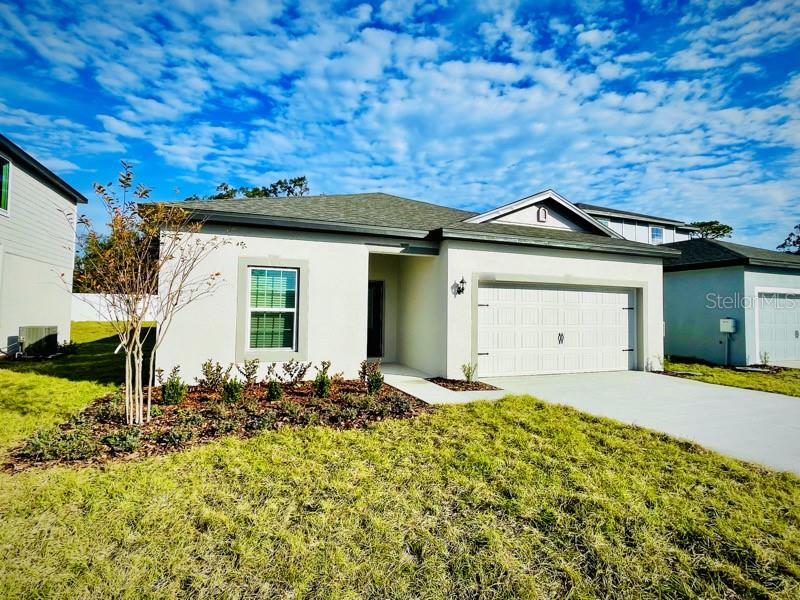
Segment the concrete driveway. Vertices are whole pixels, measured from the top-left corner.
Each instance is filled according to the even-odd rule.
[[[486,378],[487,382],[515,394],[529,394],[552,403],[567,405],[583,411],[664,432],[671,435],[694,441],[706,447],[737,458],[800,474],[800,398],[710,384],[645,372],[600,373],[520,377]]]

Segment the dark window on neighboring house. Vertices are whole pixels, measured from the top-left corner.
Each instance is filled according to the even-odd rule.
[[[0,209],[4,210],[8,210],[9,183],[10,167],[9,161],[1,157],[0,158]]]

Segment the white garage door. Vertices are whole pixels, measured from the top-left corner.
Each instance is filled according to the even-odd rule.
[[[800,360],[800,295],[792,294],[759,293],[758,320],[759,336],[759,354],[767,353],[770,362],[796,360]]]
[[[636,368],[635,328],[636,318],[634,290],[498,285],[479,287],[478,298],[478,375],[493,376],[624,370]]]

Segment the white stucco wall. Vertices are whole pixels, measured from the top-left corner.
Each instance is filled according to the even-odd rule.
[[[401,363],[434,376],[444,375],[445,369],[447,329],[446,313],[447,307],[448,284],[446,276],[446,256],[441,255],[430,257],[401,257],[401,281],[398,299],[399,316],[398,339],[398,357]]]
[[[639,314],[637,360],[638,368],[660,368],[663,350],[662,259],[586,252],[455,241],[445,241],[441,251],[446,260],[447,282],[459,281],[463,276],[468,283],[467,291],[462,295],[447,294],[447,333],[445,373],[447,377],[461,377],[461,365],[476,360],[477,285],[479,281],[503,281],[576,285],[615,286],[636,289],[639,297],[638,304]]]
[[[638,367],[657,366],[662,356],[662,271],[660,259],[607,254],[452,241],[443,242],[438,256],[398,254],[383,257],[380,253],[391,253],[384,241],[373,243],[364,237],[207,226],[203,235],[226,234],[231,242],[206,260],[197,272],[222,272],[224,281],[214,295],[199,301],[181,311],[157,354],[157,366],[166,370],[180,364],[185,379],[190,381],[199,374],[201,363],[208,358],[226,364],[237,361],[238,281],[241,257],[256,257],[260,266],[270,266],[270,261],[302,261],[306,264],[308,307],[299,318],[299,327],[305,328],[308,339],[307,356],[297,358],[315,362],[333,360],[333,372],[341,371],[352,378],[366,354],[367,287],[369,278],[386,281],[386,314],[385,361],[396,361],[430,374],[461,377],[461,365],[474,359],[476,343],[473,337],[477,302],[475,292],[478,280],[506,280],[572,285],[614,286],[637,289],[639,315],[637,355]],[[450,286],[463,276],[469,285],[466,294],[454,297]]]
[[[343,236],[207,225],[201,236],[227,235],[231,243],[212,254],[197,269],[197,274],[221,272],[224,280],[213,295],[202,298],[179,312],[157,353],[157,367],[167,370],[179,364],[185,380],[190,381],[200,374],[201,363],[209,358],[225,365],[236,362],[237,345],[236,332],[239,308],[237,289],[240,257],[259,257],[258,264],[269,267],[271,260],[307,261],[309,307],[306,314],[299,314],[298,328],[307,328],[308,344],[307,356],[298,358],[318,363],[324,360],[332,361],[331,373],[342,371],[349,377],[355,376],[360,363],[366,356],[366,329],[368,262],[369,247],[363,243]],[[262,359],[262,377],[265,373],[266,362]]]
[[[747,349],[746,316],[740,301],[744,293],[744,268],[740,266],[669,272],[664,273],[664,288],[665,350],[667,354],[682,357],[694,357],[718,364],[725,364],[725,334],[719,333],[719,319],[729,317],[737,320],[738,330],[730,339],[730,362],[735,365],[747,364],[752,353]]]
[[[57,326],[60,342],[70,338],[70,328],[72,276],[74,261],[76,208],[74,204],[12,164],[10,170],[8,211],[0,210],[0,348],[14,351],[20,326]]]

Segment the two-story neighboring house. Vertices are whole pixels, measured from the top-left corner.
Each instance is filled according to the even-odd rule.
[[[676,220],[580,203],[578,207],[615,232],[632,241],[665,245],[681,252],[680,257],[665,258],[663,288],[665,333],[664,346],[666,355],[697,358],[717,364],[741,365],[763,363],[800,368],[800,256],[714,239],[692,239],[691,234],[696,228]]]
[[[85,197],[6,137],[0,134],[0,352],[13,353],[19,350],[20,327],[56,327],[59,341],[68,340],[70,333],[71,291],[75,243],[76,205],[88,202]]]
[[[684,241],[690,239],[691,233],[697,229],[684,222],[662,217],[658,217],[634,212],[582,203],[576,203],[578,207],[612,230],[628,240],[656,245]]]

